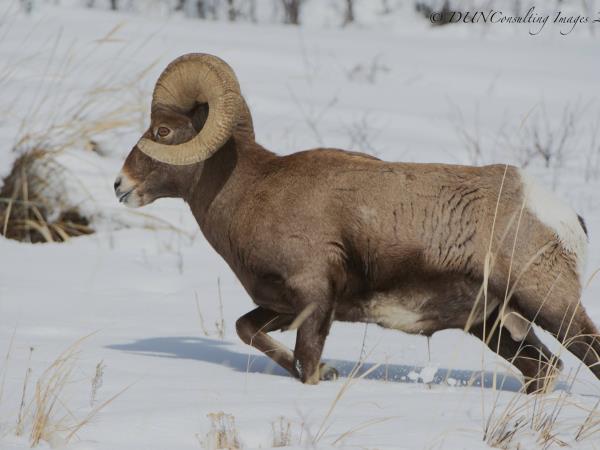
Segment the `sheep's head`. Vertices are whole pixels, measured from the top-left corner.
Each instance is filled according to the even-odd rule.
[[[140,207],[162,197],[178,197],[185,187],[180,185],[185,176],[198,170],[200,165],[217,151],[230,139],[239,120],[246,110],[237,79],[233,71],[225,62],[214,56],[206,54],[189,54],[180,57],[170,63],[160,76],[155,86],[152,101],[150,126],[129,154],[115,183],[115,192],[120,201],[130,207]]]

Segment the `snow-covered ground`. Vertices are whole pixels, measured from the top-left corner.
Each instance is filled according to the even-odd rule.
[[[83,338],[66,364],[73,369],[49,420],[60,429],[46,436],[40,447],[79,449],[210,449],[211,413],[231,414],[243,448],[271,448],[278,426],[290,424],[290,448],[453,449],[489,448],[483,440],[485,424],[515,402],[538,408],[518,393],[519,376],[477,341],[459,331],[443,331],[428,340],[360,324],[334,324],[324,355],[347,376],[358,359],[366,357],[365,369],[382,364],[364,378],[304,386],[239,341],[233,323],[253,305],[227,266],[204,240],[183,202],[164,199],[140,211],[124,210],[113,197],[112,184],[124,158],[147,123],[151,86],[166,63],[182,53],[197,51],[217,54],[234,66],[253,114],[258,142],[281,153],[322,145],[368,151],[390,160],[478,163],[498,162],[529,163],[529,168],[585,216],[591,236],[588,276],[600,266],[600,197],[600,135],[594,142],[600,119],[600,42],[584,27],[565,37],[552,27],[532,38],[524,27],[432,27],[407,9],[391,24],[332,28],[217,23],[173,17],[140,16],[45,5],[28,17],[7,8],[0,16],[0,176],[7,174],[16,155],[11,149],[24,135],[37,133],[53,144],[69,141],[59,160],[67,168],[65,185],[68,198],[90,216],[97,233],[61,244],[30,245],[0,238],[0,351],[5,354],[0,373],[0,449],[27,449],[32,422],[27,406],[36,394],[36,383],[61,353]],[[557,421],[558,438],[577,449],[597,448],[600,435],[575,442],[575,434],[600,396],[600,382],[582,368]],[[537,131],[543,141],[563,135],[565,116],[574,118],[563,153],[547,170],[537,158],[523,158]],[[584,304],[596,323],[600,325],[600,281],[594,279],[584,293]],[[516,435],[511,448],[537,448],[536,435],[528,425]],[[67,441],[68,430],[120,392]],[[567,355],[562,388],[579,364]],[[484,370],[485,389],[465,386]],[[100,152],[92,152],[79,131],[97,141]],[[564,392],[559,390],[546,399],[548,410]],[[22,397],[23,435],[16,437]],[[285,332],[276,336],[291,346],[295,337]]]

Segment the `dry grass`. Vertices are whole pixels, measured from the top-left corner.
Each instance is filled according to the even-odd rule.
[[[292,445],[291,421],[283,416],[281,416],[271,423],[272,428],[273,438],[272,447],[287,447]]]
[[[103,382],[105,365],[103,360],[96,365],[95,373],[91,381],[90,406],[93,407],[96,402],[98,391],[102,386]]]
[[[194,293],[194,297],[199,321],[202,332],[206,337],[210,337],[214,335],[220,339],[224,339],[226,330],[225,326],[225,322],[223,304],[223,300],[221,290],[220,278],[217,278],[217,285],[219,309],[219,315],[216,319],[214,325],[214,330],[209,330],[206,325],[202,312],[198,295],[196,291]]]
[[[24,153],[16,159],[9,175],[4,179],[0,193],[0,233],[8,238],[28,242],[63,242],[74,236],[93,233],[88,220],[74,206],[70,206],[65,201],[67,194],[64,179],[68,174],[66,169],[56,161],[53,153],[41,148],[35,148]]]
[[[600,432],[600,411],[598,408],[600,405],[600,400],[598,400],[593,407],[589,412],[586,418],[580,426],[575,436],[575,441],[580,441],[588,439]]]
[[[346,71],[346,75],[349,81],[362,82],[370,84],[375,84],[379,81],[380,75],[390,74],[391,70],[388,66],[381,62],[381,54],[377,54],[369,61],[355,64],[352,68]]]
[[[14,340],[16,333],[16,327],[15,327],[11,336],[6,354],[4,359],[4,363],[2,369],[2,375],[0,383],[0,404],[2,403],[6,381],[6,376],[8,368],[11,352],[13,348]]]
[[[355,365],[332,401],[328,410],[323,418],[321,423],[317,431],[312,440],[312,444],[316,445],[323,439],[331,424],[332,415],[335,410],[342,399],[351,387],[358,381],[366,377],[380,367],[380,364],[375,364],[365,371],[361,373],[361,370],[364,364],[364,360],[359,360]],[[343,438],[343,435],[336,439],[336,443]]]
[[[235,423],[235,419],[233,415],[222,412],[207,414],[211,422],[211,427],[205,439],[202,443],[203,448],[206,450],[218,450],[222,449],[229,450],[238,450],[242,448],[238,435]]]
[[[28,433],[31,447],[36,447],[42,440],[53,445],[66,445],[77,436],[77,432],[91,421],[97,414],[103,408],[124,392],[126,388],[94,408],[83,418],[77,418],[66,405],[63,400],[65,391],[71,382],[81,343],[90,336],[86,336],[73,344],[57,357],[55,361],[40,375],[35,384],[35,388],[32,398],[28,399],[27,391],[32,370],[28,368],[24,382],[21,406],[19,411],[15,433],[19,435]]]
[[[359,119],[353,121],[344,127],[344,131],[348,138],[347,149],[354,149],[361,152],[365,152],[376,157],[380,157],[381,153],[385,150],[382,145],[376,142],[380,134],[381,128],[372,119],[368,113],[364,113]]]
[[[525,448],[527,441],[534,441],[544,450],[555,445],[566,446],[565,436],[570,435],[573,442],[595,437],[600,428],[600,412],[598,412],[598,402],[591,410],[569,394],[579,374],[582,365],[567,379],[570,389],[557,393],[552,393],[560,370],[560,357],[565,348],[583,336],[576,336],[566,341],[561,342],[561,348],[557,355],[549,361],[537,361],[541,376],[541,385],[536,385],[535,395],[524,395],[528,383],[537,383],[536,379],[527,382],[522,391],[511,396],[506,404],[501,405],[502,386],[497,385],[497,371],[495,370],[493,387],[495,398],[491,405],[491,410],[487,413],[482,381],[482,403],[483,439],[489,446],[508,450]],[[484,317],[487,317],[488,291],[488,281],[495,266],[498,254],[506,249],[505,240],[511,228],[515,227],[514,240],[512,244],[507,283],[499,317],[494,323],[490,324],[484,319],[484,336],[487,328],[490,334],[499,327],[501,337],[504,313],[525,272],[543,254],[545,247],[532,256],[513,279],[513,262],[518,244],[519,230],[525,204],[521,205],[520,211],[507,221],[506,227],[497,243],[495,239],[498,207],[503,190],[504,178],[503,178],[498,194],[488,249],[483,270],[484,275],[481,289],[474,303],[473,311],[464,330],[470,329],[479,302],[483,301]],[[569,406],[586,411],[585,419],[578,424],[564,418],[564,411]],[[570,317],[563,317],[563,324],[568,331],[572,325],[577,309],[575,307]],[[548,299],[554,287],[553,283],[542,300],[540,311]],[[538,315],[528,325],[528,333]],[[482,366],[483,368],[485,349],[482,353]],[[520,347],[517,356],[524,350]],[[495,352],[499,357],[499,346]],[[555,281],[560,278],[560,273]]]
[[[76,343],[57,358],[40,377],[36,384],[34,398],[28,408],[31,419],[30,444],[33,448],[38,445],[42,439],[50,443],[56,439],[56,435],[66,432],[69,427],[67,423],[69,414],[60,415],[57,410],[60,404],[59,400],[72,374],[75,358],[78,351],[79,343]]]
[[[593,407],[586,406],[582,400],[572,396],[566,391],[547,394],[525,395],[516,394],[511,397],[505,406],[490,417],[489,426],[484,435],[485,442],[492,447],[509,450],[523,448],[523,442],[535,442],[540,448],[547,449],[556,446],[563,447],[572,445],[576,442],[586,441],[590,443],[597,441],[600,428],[600,414],[598,401]],[[581,411],[585,413],[584,419],[580,415]]]
[[[223,305],[223,300],[221,290],[221,286],[220,279],[221,278],[217,277],[217,288],[218,292],[219,310],[219,317],[215,323],[215,327],[217,331],[217,334],[220,339],[224,339],[225,335],[225,323]]]
[[[134,71],[129,77],[119,72],[128,68],[110,64],[98,69],[86,83],[82,90],[65,89],[63,85],[70,85],[74,74],[84,70],[95,53],[103,51],[105,46],[116,42],[115,35],[123,28],[123,24],[118,24],[96,41],[94,46],[81,49],[81,54],[77,56],[77,49],[70,45],[66,46],[61,30],[57,32],[52,47],[47,53],[42,81],[36,86],[36,94],[30,101],[29,108],[21,115],[14,147],[18,149],[42,146],[53,151],[60,151],[76,147],[91,150],[95,149],[95,138],[106,133],[114,134],[116,130],[137,129],[137,122],[144,116],[146,111],[139,88],[149,71],[156,65],[157,61]],[[112,57],[126,57],[127,52],[134,54],[140,49],[124,45],[113,52]],[[17,96],[14,102],[21,102],[21,98]],[[48,105],[55,107],[48,112]]]
[[[146,109],[145,103],[141,104],[140,86],[155,62],[126,76],[119,73],[123,68],[108,64],[106,69],[98,70],[81,90],[67,89],[78,70],[84,69],[90,58],[108,43],[113,43],[123,24],[119,24],[89,47],[84,48],[79,55],[74,46],[65,42],[61,32],[57,32],[49,48],[43,50],[44,58],[32,57],[20,61],[29,64],[41,64],[41,81],[30,91],[10,89],[14,72],[14,60],[0,66],[0,85],[6,88],[0,92],[0,98],[8,109],[17,111],[10,116],[10,124],[15,131],[14,143],[11,150],[15,157],[11,172],[0,183],[0,233],[9,238],[27,242],[63,242],[72,237],[92,233],[90,218],[81,212],[80,203],[94,202],[94,196],[87,192],[75,173],[66,169],[59,161],[65,151],[71,157],[85,161],[87,153],[94,152],[103,156],[98,140],[107,135],[113,136],[128,130],[138,130]],[[120,56],[127,51],[139,51],[121,45],[113,56]]]
[[[532,167],[542,168],[553,177],[554,188],[558,185],[567,170],[584,176],[585,181],[597,180],[600,175],[600,109],[596,100],[585,101],[566,102],[561,109],[549,109],[544,102],[535,104],[519,118],[507,117],[494,129],[487,129],[481,122],[481,116],[487,113],[485,106],[477,104],[473,112],[466,115],[457,104],[450,102],[450,119],[454,126],[462,149],[466,152],[468,162],[477,165],[494,163],[500,160],[509,162],[523,168]]]
[[[32,346],[29,353],[29,358],[26,373],[24,379],[22,392],[21,399],[19,407],[19,411],[17,419],[17,422],[15,434],[19,436],[23,434],[24,424],[25,414],[24,416],[25,401],[27,394],[27,388],[29,384],[29,380],[31,375],[31,366],[30,368],[31,359],[34,349]]]
[[[553,445],[566,446],[568,442],[589,439],[600,430],[600,414],[597,409],[598,403],[590,410],[581,399],[571,396],[572,388],[577,380],[582,364],[566,378],[568,389],[557,393],[553,391],[560,371],[559,362],[564,349],[571,341],[561,342],[561,350],[549,362],[538,360],[542,381],[533,395],[514,394],[504,406],[500,407],[501,392],[497,392],[484,429],[484,439],[490,446],[505,449],[519,448],[521,440],[526,437],[532,438],[544,449],[552,447]],[[584,421],[569,419],[565,412],[568,408],[582,410],[587,413]],[[531,379],[522,389],[527,389],[527,384],[537,382]],[[577,335],[573,340],[582,337]]]
[[[556,380],[560,371],[559,360],[567,342],[562,342],[561,349],[556,357],[547,362],[538,361],[542,375],[542,383],[533,395],[526,395],[519,393],[512,395],[504,406],[500,406],[501,391],[496,393],[484,430],[484,439],[490,446],[507,450],[520,447],[522,439],[528,438],[535,441],[542,449],[550,448],[554,445],[565,446],[586,440],[593,441],[597,438],[600,431],[600,412],[598,408],[600,401],[590,408],[582,398],[574,397],[570,393],[578,378],[582,364],[565,379],[568,389],[553,393]],[[578,414],[576,418],[570,416],[567,411],[586,412],[583,420]]]

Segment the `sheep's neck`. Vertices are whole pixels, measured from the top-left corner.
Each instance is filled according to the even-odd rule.
[[[229,249],[222,246],[229,241],[226,235],[231,229],[230,225],[240,202],[250,186],[263,177],[267,168],[274,159],[278,158],[275,154],[263,148],[252,140],[241,139],[234,137],[213,156],[203,163],[190,181],[190,189],[183,197],[188,204],[204,235],[218,253],[228,260]]]

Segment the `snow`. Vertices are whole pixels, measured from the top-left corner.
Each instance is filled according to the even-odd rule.
[[[578,110],[575,134],[561,160],[548,168],[534,160],[527,169],[585,217],[591,235],[587,279],[600,264],[599,176],[584,177],[598,113],[599,46],[586,27],[564,37],[551,27],[533,39],[521,27],[431,27],[406,8],[380,27],[370,23],[339,29],[333,26],[299,28],[270,24],[235,24],[51,6],[45,2],[28,17],[10,10],[0,19],[0,97],[5,108],[0,113],[0,175],[5,176],[17,154],[10,150],[24,133],[40,133],[43,142],[70,140],[59,160],[69,171],[65,181],[67,197],[91,217],[97,233],[61,244],[28,245],[0,238],[0,351],[5,354],[0,372],[0,449],[27,449],[31,423],[26,420],[24,436],[14,436],[25,379],[27,404],[33,397],[36,382],[61,353],[81,339],[54,418],[73,425],[115,395],[68,443],[60,441],[69,433],[59,430],[37,447],[73,450],[203,448],[212,432],[210,414],[221,412],[234,416],[238,438],[246,449],[272,447],[274,422],[290,421],[292,448],[442,449],[484,449],[483,428],[490,414],[501,414],[514,398],[526,403],[528,397],[515,393],[521,387],[517,373],[471,337],[452,329],[432,337],[430,356],[425,338],[358,324],[335,323],[325,348],[325,358],[345,376],[338,380],[305,387],[236,338],[234,321],[252,308],[251,301],[225,263],[204,240],[185,205],[179,200],[161,200],[136,212],[124,209],[115,199],[111,186],[124,158],[146,125],[152,84],[166,63],[182,53],[200,51],[218,54],[234,67],[254,117],[257,141],[281,154],[320,145],[369,151],[389,160],[465,163],[520,162],[523,131],[533,119],[559,125],[566,106]],[[593,448],[594,438],[576,442],[573,436],[588,413],[576,405],[592,408],[600,395],[600,382],[582,368],[572,389],[568,379],[580,365],[567,354],[560,389],[569,389],[569,406],[561,410],[559,436],[575,449]],[[593,278],[582,301],[595,322],[600,325],[599,281]],[[104,121],[115,125],[89,132],[102,151],[92,152],[79,132],[84,125]],[[480,138],[483,152],[475,157],[467,149],[461,127]],[[368,359],[361,371],[373,369],[363,380],[346,378],[362,354]],[[524,448],[541,448],[534,433],[522,435]],[[292,346],[292,333],[275,333],[275,337]],[[101,383],[93,382],[99,363],[104,366]],[[91,106],[77,116],[77,106],[89,99]],[[225,326],[222,340],[217,325],[223,319]],[[546,334],[543,339],[556,350],[557,346]],[[547,401],[565,394],[559,389]]]

